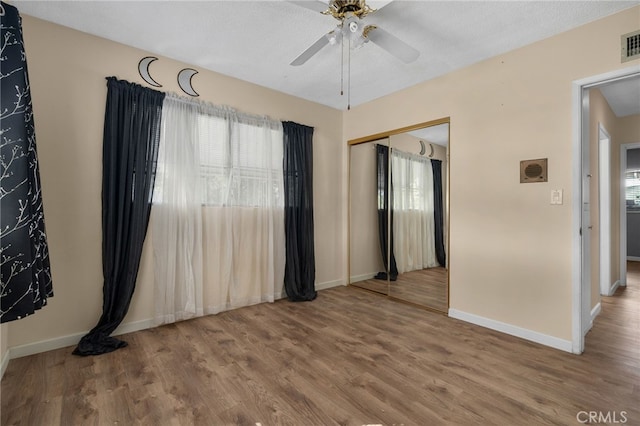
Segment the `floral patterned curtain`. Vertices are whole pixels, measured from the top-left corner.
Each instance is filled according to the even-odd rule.
[[[43,209],[32,105],[20,16],[16,8],[3,2],[0,5],[1,28],[0,49],[1,66],[0,151],[0,260],[1,296],[0,323],[16,320],[32,314],[47,303],[47,298],[53,296],[52,283]]]

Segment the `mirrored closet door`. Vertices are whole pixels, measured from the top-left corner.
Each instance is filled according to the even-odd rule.
[[[419,305],[432,310],[448,312],[448,175],[449,119],[442,119],[390,132],[382,139],[350,141],[350,284],[387,295],[395,299]]]
[[[384,158],[379,152],[389,151],[389,138],[377,140],[356,144],[350,146],[350,184],[349,188],[350,198],[350,232],[349,236],[350,248],[350,284],[379,293],[388,294],[387,263],[384,258],[388,250],[381,248],[387,235],[388,216],[384,208],[389,202],[389,197],[385,190],[385,178],[379,179],[378,176],[388,173],[388,163],[380,163]]]

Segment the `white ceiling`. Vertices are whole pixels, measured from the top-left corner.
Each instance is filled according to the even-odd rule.
[[[338,22],[333,18],[286,1],[43,1],[11,0],[21,13],[37,17],[141,49],[152,54],[169,57],[192,65],[197,69],[208,69],[339,109],[347,109],[347,95],[340,96],[341,55],[339,45],[328,45],[301,67],[290,66],[291,61],[324,34],[335,28]],[[639,4],[640,0],[621,1],[412,1],[394,0],[378,11],[364,18],[366,24],[375,24],[419,50],[420,57],[410,65],[403,63],[376,45],[368,43],[351,54],[351,106],[357,105],[397,91]],[[200,74],[194,77],[193,84],[196,91],[199,78],[205,78]]]
[[[615,115],[620,118],[623,117],[640,114],[640,77],[634,77],[606,84],[600,87],[601,92],[606,99]]]
[[[449,124],[445,123],[409,132],[408,133],[413,136],[419,139],[439,145],[447,147],[449,140]]]

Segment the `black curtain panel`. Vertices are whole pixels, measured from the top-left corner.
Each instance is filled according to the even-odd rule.
[[[1,101],[0,124],[2,137],[0,143],[0,272],[1,276],[0,319],[2,323],[20,319],[32,314],[46,304],[48,298],[53,296],[52,282],[43,208],[32,104],[22,32],[21,19],[15,7],[2,2],[0,6],[2,51],[1,80]]]
[[[77,355],[95,355],[110,352],[128,344],[110,336],[126,315],[134,292],[142,250],[150,215],[160,135],[161,116],[164,93],[111,77],[107,77],[107,96],[103,140],[102,220],[103,236],[103,312],[96,326],[82,339],[73,353]]]
[[[393,251],[393,212],[391,207],[392,199],[391,188],[389,184],[389,146],[378,144],[376,146],[376,161],[377,175],[378,225],[380,246],[382,257],[385,267],[385,271],[377,274],[374,278],[386,280],[389,277],[392,281],[397,279],[398,272],[395,257]],[[389,232],[389,222],[391,225],[391,232]],[[391,215],[391,220],[389,221],[389,215]]]
[[[292,122],[283,122],[284,138],[284,157],[283,170],[284,176],[286,259],[284,282],[286,292],[290,301],[309,301],[316,298],[315,283],[314,225],[313,210],[313,128]]]
[[[446,256],[444,240],[444,216],[443,201],[442,178],[442,161],[433,159],[431,161],[433,173],[434,191],[434,207],[435,229],[435,245],[436,259],[441,266],[446,266]]]

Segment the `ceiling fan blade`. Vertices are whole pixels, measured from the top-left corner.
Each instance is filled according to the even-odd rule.
[[[323,2],[317,0],[309,1],[291,1],[289,0],[289,2],[308,9],[318,12],[324,12],[329,8],[327,3],[323,3]]]
[[[371,0],[367,1],[367,3],[370,7],[376,10],[376,12],[380,11],[382,9],[392,2],[394,0]]]
[[[323,36],[296,58],[290,65],[294,66],[298,66],[303,64],[307,61],[329,43],[329,39],[328,39],[327,35],[323,35]]]
[[[403,41],[399,39],[390,33],[376,26],[371,25],[364,28],[364,33],[365,37],[404,62],[409,63],[414,61],[419,57],[420,52]]]

